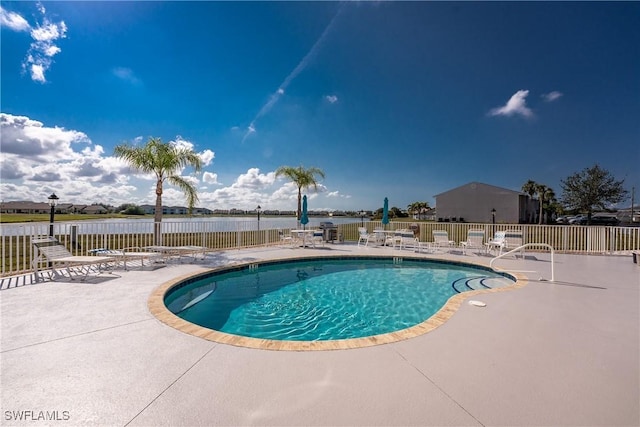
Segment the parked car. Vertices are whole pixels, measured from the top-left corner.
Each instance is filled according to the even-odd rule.
[[[619,224],[619,220],[613,216],[593,216],[591,219],[591,225],[605,225],[614,226]],[[572,224],[579,225],[587,225],[588,221],[588,217],[582,217],[577,221]]]
[[[559,224],[568,224],[571,219],[574,218],[573,216],[569,215],[565,215],[561,216],[558,216],[556,219],[556,223]]]
[[[579,224],[582,219],[586,219],[587,217],[587,216],[582,214],[578,214],[578,215],[571,217],[568,221],[569,224]]]

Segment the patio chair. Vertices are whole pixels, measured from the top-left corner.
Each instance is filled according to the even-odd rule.
[[[495,250],[499,250],[499,256],[502,252],[502,251],[506,246],[505,235],[505,231],[499,231],[494,234],[494,238],[490,240],[486,243],[487,252]]]
[[[54,280],[66,277],[55,269],[60,266],[67,271],[69,279],[74,280],[73,274],[81,275],[81,280],[85,280],[91,271],[91,266],[96,266],[98,275],[102,273],[104,265],[116,263],[116,258],[109,256],[75,256],[63,245],[59,241],[53,237],[34,239],[31,241],[34,248],[34,257],[32,263],[32,267],[34,270],[36,281],[40,281],[39,268],[42,262],[47,262],[51,267],[50,279]]]
[[[291,247],[293,247],[294,240],[290,233],[289,234],[285,234],[282,230],[278,230],[279,240],[280,244],[287,244]]]
[[[310,236],[312,245],[315,249],[316,243],[321,243],[323,247],[324,245],[324,234],[322,230],[314,230],[312,235]]]
[[[364,242],[364,246],[368,246],[368,244],[370,240],[375,242],[376,240],[376,236],[377,235],[368,233],[366,228],[362,227],[358,227],[359,237],[357,246],[360,247],[361,242]]]
[[[447,231],[443,230],[433,230],[433,234],[434,240],[433,246],[436,248],[446,248],[448,252],[453,246],[454,246],[455,242],[449,239]]]
[[[467,255],[466,254],[467,249],[474,249],[481,250],[485,249],[484,240],[484,230],[478,229],[471,229],[468,231],[467,240],[459,243],[463,251],[463,254]]]
[[[523,235],[521,230],[507,230],[505,231],[496,232],[494,239],[487,243],[487,250],[490,251],[498,248],[498,257],[502,254],[503,250],[507,251],[523,246]],[[523,248],[519,251],[522,258],[524,258],[525,253]]]

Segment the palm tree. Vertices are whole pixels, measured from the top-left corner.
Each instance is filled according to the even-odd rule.
[[[299,222],[301,215],[301,210],[302,190],[313,186],[316,191],[318,182],[315,175],[325,178],[324,172],[315,166],[305,170],[303,166],[296,167],[282,166],[276,170],[275,175],[276,177],[285,176],[294,183],[298,187],[297,219]]]
[[[407,210],[408,210],[410,216],[413,216],[414,213],[419,213],[420,211],[420,206],[421,202],[413,202],[407,206]]]
[[[156,198],[154,222],[154,244],[161,244],[162,198],[164,181],[181,189],[186,195],[189,213],[198,201],[197,188],[190,182],[178,174],[184,168],[190,166],[194,168],[195,172],[200,172],[202,165],[202,160],[192,149],[169,143],[163,143],[160,139],[151,137],[144,146],[134,146],[126,144],[117,145],[114,149],[115,156],[126,161],[131,169],[141,172],[155,174],[156,180]]]
[[[422,218],[422,213],[430,208],[428,202],[414,202],[409,205],[408,205],[407,209],[410,215],[410,216],[416,213],[418,214],[418,219],[421,220]]]
[[[532,180],[528,180],[522,187],[522,192],[528,194],[530,199],[533,199],[535,194],[537,193],[537,188],[539,184]],[[527,206],[527,214],[529,223],[533,222],[534,211],[529,212],[529,206]]]
[[[552,188],[548,187],[543,184],[537,184],[536,191],[538,196],[540,207],[540,213],[538,225],[543,223],[544,203],[546,199],[550,201],[555,198],[555,193]]]

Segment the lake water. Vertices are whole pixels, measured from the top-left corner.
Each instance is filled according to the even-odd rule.
[[[257,217],[238,216],[240,217],[202,217],[180,218],[173,217],[163,218],[162,223],[163,232],[197,232],[206,231],[210,232],[229,231],[251,231],[259,229],[292,229],[297,227],[296,217],[262,217],[258,224]],[[139,219],[132,219],[106,218],[102,220],[91,220],[67,222],[63,221],[54,223],[54,234],[71,234],[71,227],[77,227],[77,234],[153,233],[153,218],[146,217]],[[47,235],[49,230],[49,223],[45,222],[0,224],[0,236],[20,236]],[[321,222],[331,222],[337,224],[361,223],[363,219],[352,217],[314,217],[309,218],[308,228],[318,227]],[[366,217],[363,222],[369,222]]]

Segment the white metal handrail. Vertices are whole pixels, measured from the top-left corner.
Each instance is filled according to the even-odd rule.
[[[498,256],[494,257],[490,262],[489,266],[492,268],[495,261],[508,255],[521,250],[527,247],[545,247],[550,249],[551,257],[551,282],[555,282],[554,265],[554,249],[552,246],[545,243],[527,243]],[[502,270],[505,271],[510,271],[508,270]]]

